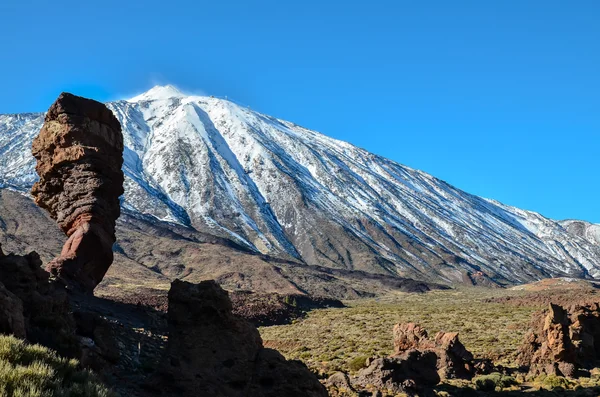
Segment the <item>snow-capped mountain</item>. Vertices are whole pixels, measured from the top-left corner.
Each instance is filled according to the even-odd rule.
[[[488,280],[504,283],[518,283],[556,275],[600,277],[600,245],[598,240],[582,234],[565,225],[542,216],[469,194],[423,172],[409,168],[341,141],[218,98],[185,95],[170,86],[155,88],[131,99],[107,103],[121,123],[126,143],[124,168],[127,189],[122,204],[126,209],[190,227],[232,240],[256,252],[308,264],[392,274],[446,282]],[[30,153],[30,143],[43,124],[43,114],[0,115],[0,185],[26,192],[35,181],[34,160]]]

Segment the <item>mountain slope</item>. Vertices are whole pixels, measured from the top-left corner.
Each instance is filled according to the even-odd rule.
[[[146,214],[230,240],[249,250],[296,263],[449,282],[457,281],[515,283],[562,275],[600,277],[600,245],[539,214],[507,206],[466,193],[428,174],[401,165],[344,142],[332,139],[294,124],[255,112],[231,102],[215,98],[183,95],[171,86],[155,88],[130,100],[107,104],[122,124],[126,144],[125,157],[126,191],[122,207],[133,213]],[[42,125],[42,114],[0,115],[0,185],[26,191],[34,180],[33,159],[28,157],[30,141]]]
[[[396,277],[311,266],[276,259],[254,253],[227,240],[201,233],[191,228],[161,221],[125,210],[117,222],[117,243],[114,248],[115,260],[101,284],[95,290],[96,296],[153,296],[164,295],[170,287],[170,281],[177,278],[192,282],[213,279],[228,290],[248,290],[271,293],[293,294],[304,293],[342,299],[351,299],[382,294],[391,291],[424,292],[441,286]],[[24,255],[32,251],[38,252],[43,262],[47,262],[60,252],[66,238],[52,219],[29,198],[12,190],[0,189],[0,245],[5,253]]]
[[[600,224],[593,224],[589,222],[574,220],[564,220],[559,223],[569,231],[569,232],[587,240],[591,243],[595,245],[600,245]]]

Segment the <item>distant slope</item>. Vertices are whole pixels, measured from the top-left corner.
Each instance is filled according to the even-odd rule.
[[[193,282],[215,278],[225,289],[285,293],[318,295],[341,299],[350,299],[375,295],[391,291],[422,292],[439,286],[391,276],[365,274],[358,272],[310,267],[303,264],[284,261],[256,254],[229,241],[201,233],[193,229],[142,217],[138,214],[125,212],[118,221],[115,261],[101,284],[96,290],[96,295],[128,295],[150,290],[168,290],[171,280],[178,278]],[[39,253],[45,263],[60,252],[64,239],[62,233],[54,222],[26,196],[10,190],[0,189],[0,243],[5,253],[24,254],[34,250]]]
[[[126,143],[125,158],[126,190],[123,207],[133,214],[144,214],[229,240],[251,251],[293,262],[336,269],[354,270],[446,282],[521,283],[552,276],[600,277],[600,247],[591,241],[536,213],[507,206],[466,193],[426,173],[406,167],[344,142],[332,139],[294,124],[255,112],[231,102],[215,98],[183,95],[171,86],[157,87],[131,100],[108,103],[122,124]],[[32,157],[28,156],[30,142],[43,122],[41,114],[0,115],[0,185],[26,191],[35,179]]]

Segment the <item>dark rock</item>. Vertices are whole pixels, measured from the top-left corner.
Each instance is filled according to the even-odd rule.
[[[343,372],[336,372],[327,379],[326,384],[328,388],[336,388],[337,390],[349,392],[355,391],[350,382],[350,380],[347,374]]]
[[[493,363],[490,359],[475,359],[473,362],[473,368],[476,376],[477,375],[486,375],[491,373],[495,371],[496,368]]]
[[[48,270],[89,292],[101,281],[113,260],[112,246],[115,241],[115,223],[120,214],[119,196],[124,193],[122,166],[123,140],[120,124],[112,113],[104,104],[63,92],[47,113],[44,124],[39,134],[33,141],[32,152],[37,161],[36,170],[41,179],[31,188],[36,204],[47,210],[68,237],[60,255],[47,265]]]
[[[23,314],[23,305],[20,299],[11,292],[0,282],[0,333],[5,334],[11,334],[22,339],[26,337],[25,324],[25,320]]]
[[[169,336],[166,354],[154,387],[165,395],[172,395],[178,393],[185,395],[236,396],[327,396],[325,389],[301,362],[287,361],[276,351],[263,348],[262,341],[256,328],[246,321],[233,315],[231,302],[226,292],[213,281],[206,281],[196,284],[175,280],[169,292],[169,307],[168,312]]]
[[[430,351],[409,350],[400,355],[384,358],[380,358],[373,360],[369,366],[359,371],[356,377],[352,379],[352,384],[363,389],[369,387],[374,387],[378,390],[385,390],[395,393],[402,393],[415,394],[432,388],[440,382],[440,377],[436,369],[437,357],[435,353]]]
[[[37,253],[33,252],[24,256],[20,256],[11,254],[0,257],[0,282],[4,285],[5,289],[15,296],[21,303],[21,309],[25,327],[25,336],[20,330],[19,334],[27,337],[28,341],[50,347],[67,356],[74,357],[78,356],[79,350],[78,344],[75,338],[75,326],[70,311],[68,296],[64,284],[50,279],[49,273],[42,269],[42,263]],[[13,326],[21,322],[19,317],[14,310]],[[15,310],[19,303],[15,303]],[[21,325],[16,325],[19,329]]]

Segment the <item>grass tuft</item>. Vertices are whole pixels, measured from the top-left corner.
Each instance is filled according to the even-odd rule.
[[[12,336],[0,335],[0,396],[59,397],[109,397],[114,396],[91,372],[81,369],[78,362],[60,357],[53,351],[42,346],[28,344],[23,341]]]

